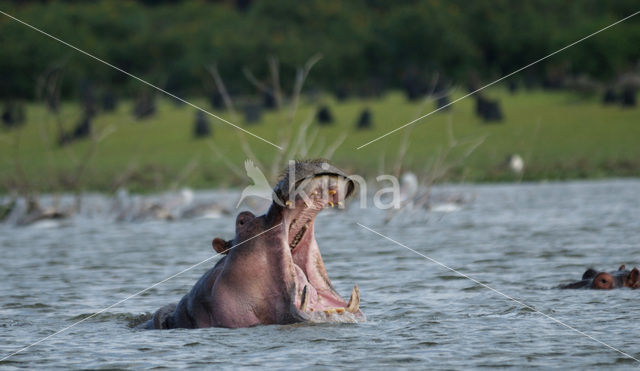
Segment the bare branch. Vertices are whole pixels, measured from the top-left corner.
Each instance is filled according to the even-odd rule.
[[[259,90],[265,93],[269,94],[273,94],[269,88],[263,83],[258,80],[257,79],[253,74],[248,67],[245,66],[243,69],[243,73],[249,82],[253,85]]]
[[[280,86],[279,69],[279,62],[277,58],[273,56],[271,56],[267,59],[269,66],[272,80],[273,94],[278,110],[282,108],[283,102],[282,91]]]
[[[169,189],[176,190],[179,186],[182,183],[193,173],[198,166],[200,161],[200,155],[195,155],[189,162],[182,170],[170,185]]]
[[[97,150],[98,144],[105,139],[111,134],[115,132],[116,130],[115,126],[109,125],[97,134],[92,132],[90,145],[82,159],[76,167],[75,173],[71,181],[71,186],[73,187],[75,195],[75,209],[76,211],[80,210],[81,204],[81,180],[87,169],[89,163],[94,156]]]
[[[386,171],[386,144],[385,147],[380,154],[380,157],[378,163],[379,164],[378,169],[378,173],[380,174],[384,174]]]
[[[231,160],[218,149],[214,142],[210,140],[208,143],[209,146],[216,154],[225,164],[230,170],[240,178],[244,178],[245,174],[243,170],[232,162]]]
[[[322,157],[327,159],[331,159],[336,150],[341,146],[346,139],[347,138],[347,134],[346,133],[342,133],[338,139],[334,142],[327,148],[322,156]]]
[[[412,128],[408,128],[405,132],[402,141],[398,150],[398,154],[396,160],[393,170],[393,176],[399,177],[402,169],[402,165],[408,149],[408,142]]]
[[[218,71],[217,65],[214,61],[207,69],[212,76],[219,92],[222,95],[225,105],[231,116],[233,121],[237,121],[237,116],[234,108],[233,103],[230,97],[223,81]]]
[[[288,120],[290,124],[293,119],[298,107],[299,100],[304,83],[312,67],[322,58],[322,54],[316,54],[309,59],[305,64],[303,68],[297,68],[296,81],[294,87],[291,104]]]
[[[225,105],[230,112],[233,120],[236,121],[237,117],[234,109],[232,100],[226,89],[224,82],[218,71],[216,62],[208,67],[210,73],[213,77],[217,88],[223,98]],[[262,165],[251,149],[249,145],[243,132],[241,131],[237,131],[237,136],[241,144],[243,151],[248,158],[252,159],[257,166],[262,167]],[[241,172],[240,176],[244,176]],[[215,147],[211,147],[213,148],[218,149]]]
[[[125,184],[132,176],[132,175],[136,173],[139,167],[139,166],[135,158],[132,158],[129,162],[127,166],[124,171],[122,171],[113,181],[110,190],[112,193]]]
[[[301,148],[306,145],[306,133],[310,125],[313,121],[313,117],[312,115],[306,119],[298,128],[298,132],[297,137],[293,142],[288,143],[288,147],[287,154],[286,158],[290,158],[294,157],[299,153]]]
[[[325,136],[320,137],[317,135],[319,130],[316,127],[312,133],[311,132],[311,137],[313,138],[310,143],[311,143],[307,150],[306,150],[304,154],[300,154],[301,157],[307,157],[306,155],[310,152],[312,148],[314,148],[313,155],[309,156],[312,157],[317,157],[321,153],[325,146],[326,138]]]
[[[37,197],[34,190],[24,169],[22,165],[20,154],[21,136],[22,129],[19,129],[16,133],[14,140],[14,165],[18,179],[19,184],[17,190],[19,194],[22,194],[25,199],[32,200],[37,203]]]

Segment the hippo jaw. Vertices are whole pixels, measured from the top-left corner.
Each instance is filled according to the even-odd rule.
[[[285,202],[286,207],[282,209],[284,228],[286,235],[286,248],[289,252],[295,273],[295,285],[296,291],[294,304],[307,320],[322,322],[328,321],[355,322],[365,319],[363,313],[359,310],[360,296],[358,286],[354,285],[349,301],[345,301],[334,289],[327,274],[315,236],[315,220],[318,213],[327,207],[341,206],[345,200],[353,193],[353,182],[341,174],[325,174],[320,176],[310,177],[297,184],[297,195],[289,194],[289,199]]]
[[[215,251],[224,256],[198,280],[187,294],[177,303],[167,305],[157,310],[150,320],[142,324],[140,328],[153,329],[221,327],[233,328],[253,326],[263,324],[287,324],[306,321],[321,322],[356,322],[366,319],[359,309],[360,298],[357,286],[353,289],[351,298],[347,303],[333,288],[326,271],[314,234],[316,216],[324,208],[342,204],[355,190],[355,183],[340,170],[323,161],[296,161],[274,189],[274,201],[265,215],[257,216],[246,210],[236,216],[235,236],[231,241],[214,237],[212,244]]]
[[[359,309],[360,296],[357,286],[352,290],[352,298],[347,302],[335,291],[327,274],[314,233],[316,216],[323,208],[342,204],[354,191],[353,181],[339,171],[329,173],[325,168],[321,174],[315,176],[313,172],[297,180],[290,191],[281,193],[281,202],[274,201],[265,215],[256,216],[247,211],[238,214],[236,221],[236,235],[234,240],[226,242],[220,239],[214,239],[214,250],[228,254],[212,269],[211,295],[204,300],[212,303],[211,309],[203,313],[204,320],[197,327],[213,326],[228,327],[246,327],[261,324],[286,324],[306,321],[315,322],[357,322],[366,319]]]

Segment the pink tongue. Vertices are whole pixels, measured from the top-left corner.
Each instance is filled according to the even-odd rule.
[[[308,307],[317,310],[321,310],[329,308],[342,307],[346,307],[347,303],[340,298],[335,296],[332,292],[328,291],[319,292],[311,285],[302,269],[298,266],[294,264],[296,273],[296,283],[299,290],[301,293],[305,286],[307,287],[307,295],[309,296]],[[296,304],[299,308],[301,304],[301,296],[297,297]]]
[[[294,264],[296,273],[296,284],[301,293],[305,286],[307,287],[307,294],[309,297],[308,307],[320,310],[328,308],[343,307],[347,306],[346,302],[331,292],[327,291],[319,293],[308,281],[306,276],[302,269],[298,266]],[[301,297],[297,297],[296,304],[299,308],[301,304]]]
[[[339,298],[336,298],[332,293],[326,292],[328,293],[319,293],[320,299],[320,304],[323,308],[340,307],[346,307],[347,303],[343,300]]]

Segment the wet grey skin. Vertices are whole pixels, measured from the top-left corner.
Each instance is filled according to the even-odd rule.
[[[563,289],[590,289],[607,290],[626,287],[633,289],[640,288],[640,273],[637,267],[630,270],[626,269],[625,265],[621,265],[617,271],[611,272],[598,271],[594,269],[590,268],[584,273],[581,280],[576,282],[559,286]]]
[[[366,320],[359,308],[360,296],[358,286],[354,285],[350,299],[346,302],[334,289],[325,268],[314,234],[315,217],[323,208],[343,205],[345,200],[355,193],[355,183],[342,171],[323,160],[297,161],[286,170],[273,191],[274,200],[266,213],[258,217],[246,210],[237,215],[235,237],[231,240],[216,238],[212,241],[213,249],[224,256],[198,280],[191,290],[179,302],[161,307],[141,328],[154,329],[220,327],[247,327],[264,324],[288,324],[302,322],[358,322]]]

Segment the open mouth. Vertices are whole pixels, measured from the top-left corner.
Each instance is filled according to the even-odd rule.
[[[324,321],[330,320],[348,322],[355,322],[365,317],[359,309],[360,299],[358,287],[354,285],[349,302],[342,299],[332,286],[326,271],[314,234],[314,224],[316,217],[322,209],[335,207],[342,208],[345,200],[353,191],[353,182],[345,177],[334,175],[324,175],[306,179],[298,185],[296,194],[291,196],[287,202],[284,216],[288,246],[291,254],[296,273],[296,306],[309,316],[311,320]]]

